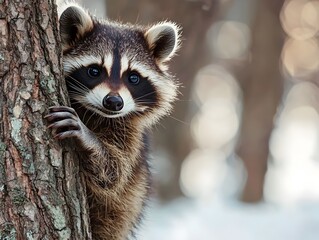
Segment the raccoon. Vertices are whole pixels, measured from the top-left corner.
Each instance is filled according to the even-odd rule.
[[[113,21],[97,19],[80,6],[74,3],[58,6],[60,30],[63,54],[63,61],[66,83],[72,107],[62,106],[50,107],[46,118],[55,138],[61,140],[72,137],[76,143],[77,153],[81,162],[81,170],[85,177],[87,188],[87,195],[93,239],[121,240],[126,239],[133,233],[140,221],[144,207],[150,191],[150,172],[148,162],[148,138],[151,127],[162,117],[170,113],[174,101],[176,97],[178,84],[173,76],[169,74],[166,63],[174,56],[179,47],[180,31],[179,27],[174,23],[166,21],[147,27],[120,23]]]

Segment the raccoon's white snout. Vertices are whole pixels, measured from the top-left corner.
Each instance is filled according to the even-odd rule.
[[[123,87],[117,92],[113,91],[104,84],[100,84],[85,94],[84,99],[80,100],[83,102],[89,104],[88,107],[92,106],[91,109],[102,116],[112,118],[125,116],[127,114],[136,110],[136,106],[135,102],[127,88]]]
[[[123,108],[124,104],[124,102],[122,98],[119,94],[113,93],[111,92],[103,98],[103,102],[102,103],[105,109],[111,111],[115,112],[119,111]]]

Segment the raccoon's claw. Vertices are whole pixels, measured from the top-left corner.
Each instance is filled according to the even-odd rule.
[[[82,123],[74,109],[69,107],[63,106],[55,106],[49,108],[50,113],[43,118],[47,119],[49,124],[48,128],[50,128],[53,130],[54,138],[60,139],[61,140],[66,138],[75,137],[80,137],[82,129]]]
[[[65,106],[51,106],[53,107],[49,107],[49,109],[50,113],[55,112],[67,112],[71,113],[75,116],[78,117],[77,113],[76,112],[73,108]]]

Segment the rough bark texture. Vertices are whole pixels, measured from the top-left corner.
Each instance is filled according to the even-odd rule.
[[[250,65],[248,65],[248,76],[242,83],[244,108],[242,115],[242,123],[237,153],[243,161],[247,171],[247,180],[242,195],[242,200],[248,202],[257,202],[263,200],[263,192],[264,180],[267,168],[267,162],[269,154],[269,141],[273,127],[273,123],[277,108],[281,100],[283,85],[282,77],[279,69],[280,55],[283,43],[283,34],[280,23],[279,14],[283,1],[273,0],[269,1],[259,0],[258,5],[252,39],[252,60]]]
[[[62,149],[48,131],[43,117],[47,112],[49,106],[61,104],[66,104],[64,81],[60,71],[62,66],[57,25],[57,13],[52,0],[0,0],[0,239],[90,239],[86,208],[85,193],[81,179],[78,175],[78,162],[74,160],[71,149],[67,148]]]

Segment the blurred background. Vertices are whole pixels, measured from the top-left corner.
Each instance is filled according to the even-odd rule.
[[[177,22],[183,29],[182,48],[171,63],[170,71],[176,75],[183,86],[173,114],[156,127],[153,142],[152,164],[154,173],[154,195],[146,212],[146,216],[137,238],[143,240],[234,240],[319,240],[319,44],[318,40],[319,22],[319,0],[313,0],[147,0],[112,0],[104,1],[82,0],[82,4],[100,17],[141,24],[147,24],[168,19]]]

